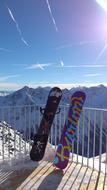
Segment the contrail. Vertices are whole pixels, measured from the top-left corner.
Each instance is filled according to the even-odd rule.
[[[81,46],[90,44],[97,43],[97,41],[82,41],[78,42],[75,42],[71,44],[67,44],[63,45],[60,46],[55,48],[55,50],[58,50],[66,48],[70,48],[74,46]]]
[[[7,5],[7,8],[11,18],[15,24],[16,26],[16,28],[21,38],[21,40],[26,46],[30,46],[28,44],[24,39],[22,35],[22,33],[17,22],[14,17],[11,11],[8,7]]]
[[[28,67],[25,68],[28,69],[35,69],[40,68],[42,70],[46,69],[44,68],[50,66],[50,64],[43,64],[37,63],[39,64],[34,64]]]
[[[89,77],[95,77],[103,75],[99,73],[91,73],[89,74],[85,74],[82,76]]]
[[[21,37],[21,39],[26,46],[29,46],[27,42],[25,41],[23,37]]]
[[[49,2],[49,0],[46,0],[46,1],[50,15],[53,23],[56,31],[58,31],[58,30],[55,19],[54,19],[51,9]]]
[[[4,48],[0,48],[0,51],[11,52],[13,52],[13,50],[11,50]]]
[[[97,64],[98,61],[101,57],[107,48],[107,42],[97,57],[95,61]]]
[[[58,65],[59,66],[54,66],[58,68],[62,67],[67,68],[107,68],[107,63],[106,65],[102,64],[104,65],[100,64],[95,64],[89,65],[91,64],[87,65],[89,64],[85,65],[81,65],[83,64],[77,65],[65,65],[64,66],[63,61],[60,66]]]
[[[62,60],[60,61],[61,67],[64,67],[64,62]]]
[[[9,79],[10,78],[20,77],[20,75],[7,75],[5,76],[0,76],[0,82],[3,81],[5,81]]]

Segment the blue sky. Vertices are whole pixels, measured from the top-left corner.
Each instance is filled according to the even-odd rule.
[[[107,85],[107,45],[107,11],[102,8],[95,0],[46,0],[1,0],[0,3],[0,74],[0,90],[12,90],[21,88],[26,85],[35,88],[38,86],[57,86],[71,88],[71,87],[80,85],[84,86],[93,86],[99,84]]]

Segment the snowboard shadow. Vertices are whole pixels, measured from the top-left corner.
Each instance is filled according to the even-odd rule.
[[[25,160],[25,167],[24,165],[24,161],[22,161],[22,167],[20,167],[20,163],[18,166],[18,162],[16,166],[7,166],[7,168],[4,168],[0,170],[0,190],[11,190],[9,189],[13,190],[17,189],[25,180],[25,184],[29,182],[30,180],[30,179],[26,181],[26,180],[33,172],[38,166],[40,164],[36,163],[31,162],[33,161]],[[28,166],[27,168],[27,164],[30,164],[29,168]],[[18,167],[19,165],[19,169]],[[30,167],[31,165],[31,169]]]
[[[53,190],[56,190],[60,183],[62,179],[63,175],[63,171],[61,170],[55,170],[53,171],[47,176],[46,177],[42,182],[38,188],[38,190],[51,190],[49,189]]]

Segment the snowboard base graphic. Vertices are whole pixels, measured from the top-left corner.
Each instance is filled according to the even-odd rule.
[[[67,118],[66,119],[64,127],[62,133],[61,138],[58,145],[56,153],[53,164],[57,167],[57,168],[62,169],[66,168],[67,164],[68,164],[69,160],[70,153],[72,149],[72,142],[76,139],[77,133],[76,135],[78,123],[80,115],[80,114],[82,110],[83,105],[86,98],[86,96],[84,92],[78,91],[72,95],[69,109]]]
[[[43,116],[39,127],[38,130],[37,134],[35,134],[34,139],[34,143],[30,152],[30,158],[34,161],[39,161],[43,158],[45,151],[48,139],[49,134],[53,120],[55,116],[55,114],[57,114],[61,111],[59,111],[56,113],[58,106],[62,96],[62,91],[57,87],[55,87],[51,89],[49,93],[46,105],[47,106],[43,109],[44,108],[40,108],[40,111]]]

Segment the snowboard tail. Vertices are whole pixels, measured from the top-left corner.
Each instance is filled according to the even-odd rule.
[[[39,126],[37,134],[35,134],[34,139],[34,143],[30,152],[30,158],[34,161],[39,161],[43,158],[45,151],[48,140],[49,133],[55,116],[56,112],[62,96],[62,91],[57,87],[53,87],[55,88],[52,88],[48,96],[47,103],[46,102],[46,107],[44,108],[40,108],[40,111],[43,116]]]
[[[62,169],[66,168],[67,164],[68,164],[69,160],[70,153],[72,149],[72,143],[77,137],[77,129],[78,123],[82,109],[83,105],[85,101],[86,97],[85,93],[80,91],[77,91],[72,95],[69,109],[67,118],[66,119],[64,127],[62,133],[61,138],[58,145],[56,153],[54,160],[54,165],[59,168]]]
[[[41,135],[43,134],[35,134],[34,139],[34,143],[30,152],[30,158],[34,161],[40,161],[43,157],[45,152],[45,148],[48,140],[48,135],[46,134]]]

